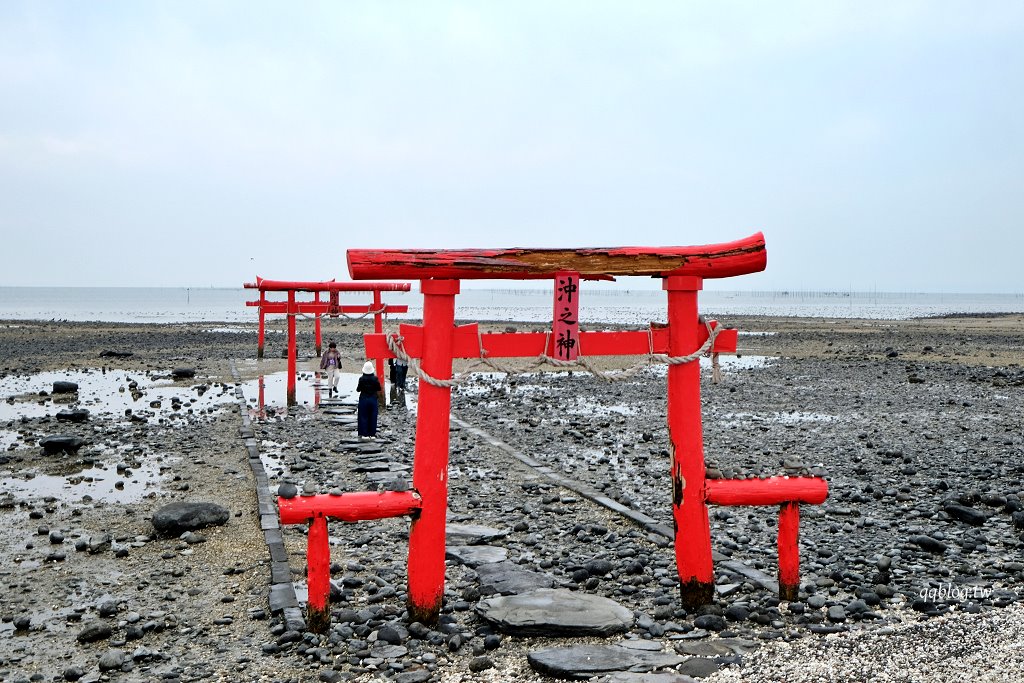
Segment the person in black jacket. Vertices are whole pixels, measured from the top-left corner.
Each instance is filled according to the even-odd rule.
[[[374,372],[374,364],[367,360],[362,369],[362,374],[358,381],[357,390],[359,394],[358,409],[358,434],[361,439],[372,439],[376,437],[378,416],[378,394],[381,390],[381,385]]]

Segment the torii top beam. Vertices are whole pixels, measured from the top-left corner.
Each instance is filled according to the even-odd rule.
[[[663,276],[686,275],[707,278],[722,278],[758,272],[766,269],[767,259],[764,236],[760,232],[733,242],[711,245],[651,248],[633,247],[570,249],[420,250],[386,250],[350,249],[347,253],[350,276],[355,280],[379,278],[420,279],[529,279],[551,278],[558,272],[572,271],[585,278],[600,278],[604,276]]]
[[[256,283],[245,283],[242,287],[264,291],[289,291],[330,292],[403,291],[410,291],[412,285],[407,282],[337,282],[333,280],[329,281],[315,282],[268,280],[257,276]]]

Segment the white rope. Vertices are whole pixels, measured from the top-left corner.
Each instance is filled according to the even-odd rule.
[[[386,316],[387,305],[383,303],[379,309],[369,309],[365,312],[357,315],[353,314],[347,314],[340,310],[336,313],[311,314],[299,312],[285,314],[288,316],[299,317],[306,319],[313,319],[321,317],[325,315],[340,315],[352,320],[356,320],[364,318],[370,315],[375,315],[383,313]]]
[[[632,366],[618,370],[603,370],[597,367],[590,358],[581,355],[573,360],[563,360],[547,356],[547,349],[550,342],[550,331],[546,332],[543,351],[524,368],[514,369],[487,357],[487,352],[483,347],[482,334],[477,327],[479,355],[463,373],[446,380],[432,377],[421,368],[419,360],[409,356],[404,348],[404,337],[394,333],[386,334],[387,344],[392,353],[412,367],[419,378],[434,386],[445,388],[455,387],[465,382],[470,372],[478,367],[483,366],[505,374],[512,374],[533,372],[547,365],[569,370],[580,368],[586,370],[596,377],[609,382],[630,380],[645,367],[656,364],[679,365],[692,362],[703,356],[712,355],[712,379],[714,383],[720,382],[721,376],[717,353],[710,353],[715,340],[724,327],[720,326],[715,327],[701,318],[708,331],[708,338],[697,350],[684,356],[671,356],[653,353],[653,338],[649,335],[649,353]]]

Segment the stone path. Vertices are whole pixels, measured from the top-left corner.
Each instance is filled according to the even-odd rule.
[[[446,558],[476,571],[480,599],[475,608],[478,615],[504,635],[524,637],[612,637],[630,630],[638,616],[615,600],[559,586],[554,575],[525,569],[508,560],[508,550],[499,544],[512,530],[465,523],[448,523]],[[602,675],[607,683],[692,683],[695,677],[707,676],[756,647],[756,643],[731,639],[692,641],[692,637],[709,637],[708,631],[697,629],[678,642],[672,652],[656,641],[629,639],[611,643],[539,648],[528,653],[528,664],[540,674],[565,679],[587,679]],[[397,456],[384,436],[369,442],[346,434],[333,442],[355,463],[350,472],[364,476],[367,489],[408,490],[412,475],[408,455]],[[300,631],[304,627],[294,588],[281,541],[275,501],[269,494],[260,498],[263,526],[273,561],[270,607]],[[348,432],[356,427],[356,406],[336,398],[322,398],[318,410],[325,422]],[[247,412],[243,409],[243,434],[260,490],[268,490]],[[397,644],[378,644],[370,654],[383,660],[400,657],[406,648]],[[653,534],[665,538],[665,530],[646,518],[633,520]],[[771,578],[750,568],[735,570],[758,582],[769,583]],[[279,494],[287,497],[301,494],[294,486],[282,486]],[[597,503],[609,507],[601,495],[586,495]],[[718,587],[723,594],[732,587],[727,584]],[[244,398],[238,390],[240,404],[244,407]],[[522,461],[522,454],[510,454]],[[568,487],[579,493],[580,487]]]

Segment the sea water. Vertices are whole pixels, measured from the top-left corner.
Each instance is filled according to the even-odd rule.
[[[245,304],[258,298],[256,291],[240,288],[127,288],[55,287],[0,287],[0,320],[48,320],[161,323],[198,322],[256,323],[258,309]],[[1002,294],[779,291],[753,292],[715,290],[708,281],[699,296],[700,311],[710,316],[761,315],[842,318],[894,319],[955,314],[1024,313],[1024,293]],[[476,288],[465,282],[456,298],[456,316],[459,321],[503,321],[548,322],[552,319],[552,295],[549,288]],[[666,320],[666,294],[660,290],[623,287],[620,283],[587,283],[580,290],[580,320],[586,324],[611,322],[635,325]],[[409,306],[409,313],[389,315],[395,320],[422,318],[422,297],[415,283],[411,292],[383,292],[384,303]],[[346,292],[339,295],[341,304],[368,305],[373,301],[370,293]],[[270,292],[267,300],[284,301],[284,293]],[[298,301],[312,301],[312,294],[299,293]]]

